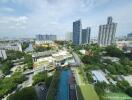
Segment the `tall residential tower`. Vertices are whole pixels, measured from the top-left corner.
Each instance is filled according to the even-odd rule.
[[[115,43],[115,35],[116,31],[117,23],[112,22],[113,18],[112,20],[112,17],[108,17],[107,22],[107,24],[105,25],[100,25],[99,28],[98,42],[99,45],[102,46],[107,46]]]
[[[81,43],[81,39],[82,27],[81,20],[76,20],[78,21],[73,22],[73,44],[78,45],[82,44]]]
[[[82,27],[81,20],[76,20],[78,21],[73,22],[73,39],[72,40],[73,44],[78,45],[79,45],[83,44],[81,45],[85,44],[89,44],[90,42],[90,38],[91,28],[89,27],[85,29],[82,29]]]
[[[82,44],[89,44],[90,42],[90,38],[91,28],[89,27],[85,29],[82,29]]]

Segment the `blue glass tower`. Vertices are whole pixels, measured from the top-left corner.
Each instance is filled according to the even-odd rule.
[[[81,40],[82,28],[81,20],[76,20],[78,21],[73,22],[73,44],[77,45],[81,44]]]
[[[90,38],[91,28],[89,27],[85,29],[82,29],[82,44],[89,44],[90,42]]]

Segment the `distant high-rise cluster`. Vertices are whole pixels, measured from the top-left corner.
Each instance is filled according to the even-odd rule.
[[[72,41],[72,36],[73,38],[72,34],[73,36],[72,32],[69,32],[65,33],[65,40],[68,41]]]
[[[78,21],[73,22],[73,41],[72,39],[73,43],[73,44],[77,45],[84,44],[89,44],[90,40],[91,27],[90,29],[90,27],[85,29],[82,29],[82,27],[81,20],[76,20]]]
[[[131,38],[132,40],[132,33],[128,33],[130,34],[127,34],[127,38]]]
[[[112,22],[112,17],[108,17],[107,22],[107,24],[105,25],[100,25],[99,28],[98,42],[99,45],[102,46],[107,46],[115,43],[115,35],[116,31],[117,23]]]
[[[44,35],[38,34],[37,36],[36,34],[36,39],[39,40],[45,40],[45,41],[49,40],[53,41],[56,40],[56,35]]]
[[[45,44],[49,43],[47,44],[52,43],[53,43],[53,41],[57,40],[57,36],[55,35],[50,35],[52,34],[48,35],[49,34],[44,35],[38,34],[37,36],[36,34],[36,39],[35,44],[38,45]]]

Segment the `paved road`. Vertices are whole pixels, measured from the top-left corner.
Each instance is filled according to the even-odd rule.
[[[85,66],[78,55],[74,52],[73,51],[73,55],[77,64],[81,67],[82,72],[86,83],[88,83],[87,76],[86,78],[86,73],[85,73],[83,68],[85,67]]]
[[[73,55],[75,60],[78,65],[81,65],[81,61],[77,54],[74,52],[73,51]]]
[[[23,88],[27,87],[32,86],[33,80],[32,81],[33,74],[28,74],[30,75],[26,75],[26,76],[28,79],[22,83],[22,88]]]
[[[42,86],[37,86],[36,84],[35,89],[37,94],[38,100],[47,100],[45,99],[47,91],[46,92],[40,88],[44,87]]]

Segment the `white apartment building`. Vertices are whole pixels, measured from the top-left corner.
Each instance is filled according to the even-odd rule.
[[[6,51],[4,50],[0,50],[0,58],[5,59],[7,59]]]
[[[22,53],[22,47],[20,43],[3,43],[5,44],[0,44],[0,49],[8,50],[21,51]]]

